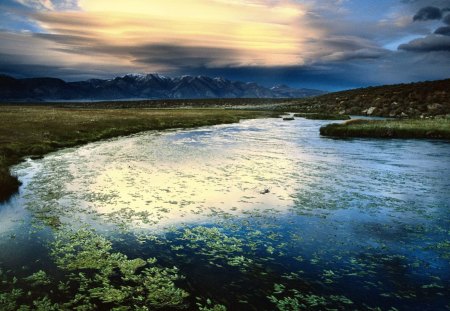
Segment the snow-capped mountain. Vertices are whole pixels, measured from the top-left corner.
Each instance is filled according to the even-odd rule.
[[[4,75],[0,76],[0,99],[5,100],[104,100],[131,99],[182,99],[205,98],[295,98],[319,95],[325,93],[321,91],[308,89],[294,89],[284,85],[267,88],[254,83],[227,80],[219,77],[213,78],[205,76],[191,76],[187,75],[173,78],[154,73],[150,74],[129,74],[109,80],[93,79],[76,82],[66,82],[60,79],[50,78],[17,79]]]

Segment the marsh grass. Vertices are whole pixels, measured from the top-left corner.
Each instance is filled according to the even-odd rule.
[[[61,148],[84,144],[90,142],[113,137],[127,135],[148,130],[161,130],[173,128],[188,128],[211,125],[237,122],[241,119],[272,116],[274,112],[268,112],[218,109],[90,109],[68,108],[45,106],[0,106],[0,202],[7,200],[11,195],[18,190],[20,183],[16,177],[10,175],[9,166],[16,164],[26,156],[38,157]]]
[[[443,139],[450,139],[450,118],[437,118],[433,119],[419,119],[397,120],[352,120],[339,124],[330,124],[320,128],[320,134],[326,136],[345,137],[360,137],[383,138],[420,138]]]

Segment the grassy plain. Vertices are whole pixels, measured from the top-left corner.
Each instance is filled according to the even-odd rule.
[[[174,128],[185,128],[237,122],[241,119],[274,116],[273,112],[216,109],[97,109],[64,108],[46,105],[39,106],[1,105],[0,110],[0,202],[9,198],[19,187],[19,182],[16,177],[10,175],[9,166],[16,164],[28,156],[40,156],[64,147],[79,145],[102,139],[126,135],[148,130],[160,130]]]

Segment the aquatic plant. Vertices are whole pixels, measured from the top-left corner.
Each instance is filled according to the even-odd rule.
[[[284,285],[275,283],[274,286],[273,294],[267,297],[275,305],[278,310],[283,311],[313,310],[347,310],[353,303],[351,300],[344,296],[335,295],[325,296],[316,295],[311,293],[305,293],[295,289],[286,290]]]
[[[90,229],[84,228],[76,231],[61,231],[56,234],[55,240],[52,244],[51,253],[58,267],[63,270],[78,272],[71,274],[71,288],[77,291],[76,297],[66,304],[71,307],[76,307],[82,300],[84,305],[89,304],[99,305],[106,304],[118,307],[125,305],[147,306],[157,308],[181,306],[188,293],[176,286],[175,282],[181,278],[176,267],[166,268],[156,266],[156,259],[152,258],[145,260],[141,258],[130,259],[124,254],[112,251],[111,242]]]
[[[24,280],[31,284],[33,286],[38,286],[51,284],[51,280],[45,271],[41,270],[38,270],[40,271],[34,273],[28,277],[27,276]]]
[[[210,300],[212,299],[207,298],[205,303],[202,303],[201,300],[203,300],[199,297],[197,297],[198,302],[196,304],[198,308],[198,311],[227,311],[227,308],[223,305],[219,304],[215,304]]]

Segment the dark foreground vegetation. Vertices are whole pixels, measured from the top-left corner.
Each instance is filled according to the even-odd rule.
[[[435,118],[433,119],[419,119],[397,120],[364,120],[358,119],[345,122],[341,124],[330,124],[321,128],[320,131],[321,135],[339,137],[361,137],[384,138],[419,138],[442,139],[450,139],[450,118]]]
[[[102,139],[135,133],[147,130],[159,130],[173,128],[186,128],[218,124],[238,122],[240,119],[272,116],[272,112],[263,112],[239,110],[209,109],[167,109],[163,110],[151,109],[86,109],[64,108],[52,106],[11,106],[1,105],[0,110],[0,202],[5,200],[18,190],[19,182],[16,177],[10,175],[8,167],[17,163],[27,156],[37,157],[60,148],[78,145]]]

